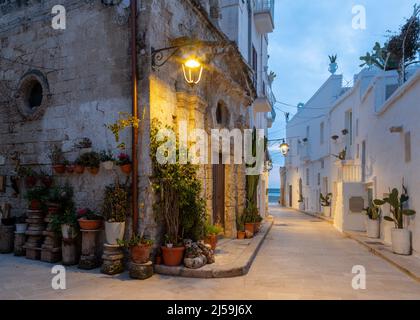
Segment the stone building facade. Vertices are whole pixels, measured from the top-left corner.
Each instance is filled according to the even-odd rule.
[[[0,3],[0,175],[7,177],[6,191],[0,194],[0,203],[9,202],[12,206],[12,214],[19,217],[24,211],[27,203],[23,197],[25,189],[22,183],[18,194],[11,187],[10,179],[17,163],[51,173],[51,165],[48,155],[51,146],[61,146],[68,161],[74,161],[78,154],[73,145],[85,137],[92,139],[94,151],[111,149],[116,151],[116,143],[112,134],[105,126],[117,120],[120,112],[131,113],[131,71],[129,15],[128,1],[106,1],[115,5],[105,5],[100,1],[61,1],[66,10],[66,30],[56,30],[51,27],[53,0],[18,2],[5,0]],[[184,0],[177,1],[143,0],[138,2],[138,28],[137,39],[139,91],[138,111],[141,116],[139,151],[139,205],[140,227],[147,229],[146,233],[154,237],[159,234],[160,229],[153,212],[154,198],[149,179],[151,172],[149,148],[151,119],[159,119],[162,123],[176,127],[180,121],[187,121],[190,128],[202,128],[209,132],[213,128],[249,128],[248,109],[255,99],[255,91],[252,81],[252,71],[244,61],[235,45],[231,44],[215,52],[205,67],[202,81],[195,87],[186,85],[178,56],[171,57],[161,68],[152,68],[152,50],[170,46],[175,39],[192,38],[204,41],[228,43],[228,39],[218,26],[218,1],[204,1]],[[245,204],[245,165],[225,164],[223,168],[223,182],[214,183],[214,165],[201,165],[200,173],[209,216],[224,224],[226,237],[236,236],[236,216],[242,212]],[[57,183],[63,184],[67,181],[74,187],[77,206],[100,209],[105,186],[114,182],[117,177],[123,182],[126,178],[117,169],[111,174],[102,169],[96,177],[88,174],[56,176]],[[224,189],[222,217],[218,217],[213,211],[215,188]],[[130,150],[131,132],[126,129],[121,138]],[[224,117],[220,119],[216,116],[222,108]]]

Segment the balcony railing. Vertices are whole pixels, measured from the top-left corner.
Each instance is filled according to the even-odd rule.
[[[267,34],[274,31],[274,0],[255,0],[255,5],[254,9],[255,21],[256,26],[259,33]]]
[[[338,171],[338,180],[345,183],[358,183],[362,182],[362,170],[361,166],[353,163],[353,161],[337,161]]]

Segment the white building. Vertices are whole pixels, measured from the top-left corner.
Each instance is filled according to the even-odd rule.
[[[274,0],[220,0],[220,8],[221,12],[220,27],[228,36],[233,41],[235,41],[242,55],[254,72],[254,79],[257,90],[258,98],[249,112],[251,126],[255,126],[258,129],[264,129],[267,136],[276,116],[274,109],[275,98],[271,90],[271,82],[268,71],[268,47],[269,43],[268,38],[268,34],[274,32]],[[265,216],[268,212],[268,172],[266,169],[264,173],[260,178],[258,192],[258,205],[260,209],[260,215]]]
[[[409,207],[420,212],[420,200],[418,196],[420,189],[420,125],[420,70],[413,69],[407,82],[403,86],[398,86],[398,74],[394,71],[385,72],[375,69],[363,71],[355,77],[353,88],[343,88],[341,84],[342,76],[331,76],[311,99],[287,125],[287,135],[291,150],[286,162],[286,202],[287,206],[313,213],[322,213],[318,194],[332,193],[331,217],[336,228],[342,231],[365,231],[365,216],[361,209],[368,206],[373,199],[382,198],[393,188],[398,188],[401,192],[403,183],[407,188],[410,198]],[[420,252],[420,214],[406,219],[405,223],[413,232],[413,249]],[[390,230],[394,224],[381,219],[381,237],[386,243],[390,243]],[[336,157],[345,150],[345,160],[341,160]],[[301,194],[303,202],[298,203]],[[389,214],[385,208],[384,214]]]

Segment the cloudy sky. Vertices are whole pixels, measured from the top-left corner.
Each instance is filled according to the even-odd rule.
[[[360,63],[359,57],[372,49],[376,40],[382,43],[386,40],[387,30],[396,31],[412,13],[414,4],[420,2],[413,0],[360,0],[356,1],[348,0],[275,0],[276,6],[275,18],[276,22],[276,31],[270,35],[270,63],[269,68],[277,74],[277,78],[273,86],[277,100],[293,105],[308,101],[329,76],[328,67],[329,62],[328,55],[337,54],[339,67],[338,73],[343,74],[345,80],[350,81],[356,73],[360,72]],[[270,188],[279,188],[279,168],[283,163],[283,158],[275,145],[270,147],[274,163],[274,167],[270,177]],[[355,30],[352,26],[353,17],[352,8],[357,5],[363,5],[366,10],[366,30]],[[270,139],[285,138],[285,124],[283,112],[277,110],[277,120],[270,132]],[[289,112],[294,113],[297,109],[277,104],[278,109]]]

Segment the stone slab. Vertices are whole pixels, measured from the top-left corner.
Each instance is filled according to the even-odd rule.
[[[253,239],[239,240],[232,240],[228,239],[219,242],[215,255],[216,262],[213,264],[205,266],[199,269],[190,269],[183,266],[173,267],[162,265],[155,265],[154,268],[155,273],[166,275],[181,277],[198,278],[229,278],[242,276],[247,274],[259,250],[267,235],[271,229],[273,224],[273,220],[269,219],[262,224],[260,232],[255,235]]]

